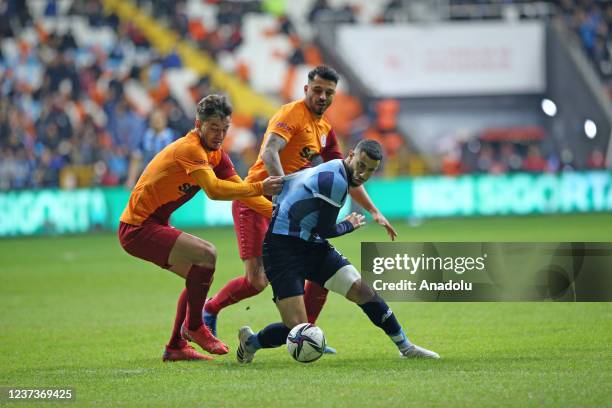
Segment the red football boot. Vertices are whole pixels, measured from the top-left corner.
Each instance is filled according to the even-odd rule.
[[[212,334],[206,325],[202,325],[196,330],[188,330],[184,323],[181,329],[181,334],[184,339],[194,342],[204,349],[206,351],[213,354],[227,354],[229,350],[227,346],[213,335]]]
[[[212,360],[213,357],[199,353],[190,345],[186,344],[184,347],[175,349],[167,346],[165,348],[162,359],[164,362],[169,361],[183,361],[206,360]]]

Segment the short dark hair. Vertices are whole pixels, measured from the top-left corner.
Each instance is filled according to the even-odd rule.
[[[216,94],[212,94],[203,98],[198,102],[197,106],[196,119],[203,121],[205,121],[213,116],[217,116],[224,118],[232,115],[233,109],[226,96]]]
[[[355,153],[358,153],[362,151],[366,153],[369,158],[375,160],[382,160],[383,156],[383,152],[381,144],[378,141],[370,139],[364,139],[359,141],[355,148]]]
[[[308,80],[311,81],[317,76],[323,79],[327,80],[332,81],[337,84],[340,77],[338,73],[332,68],[324,65],[320,65],[315,68],[308,73]]]

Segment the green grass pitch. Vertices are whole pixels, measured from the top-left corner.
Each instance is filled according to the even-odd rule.
[[[238,327],[248,323],[256,330],[280,318],[271,300],[271,290],[229,308],[220,315],[219,336],[231,346],[231,353],[209,362],[163,364],[160,355],[171,328],[176,298],[183,284],[178,277],[124,253],[113,234],[83,236],[0,240],[0,386],[25,387],[75,387],[77,406],[143,406],[212,407],[323,406],[447,407],[500,406],[600,407],[612,405],[612,303],[392,303],[392,308],[414,342],[441,353],[441,361],[401,361],[386,335],[371,325],[360,309],[335,295],[331,295],[318,323],[339,353],[306,366],[293,361],[284,348],[259,352],[253,364],[244,367],[235,361]],[[397,221],[401,241],[612,241],[612,214],[542,217],[462,219],[429,221],[413,227]],[[219,262],[212,294],[230,278],[243,273],[232,229],[211,229],[192,232],[218,246]],[[333,243],[358,266],[360,241],[384,241],[386,237],[381,227],[370,225]]]

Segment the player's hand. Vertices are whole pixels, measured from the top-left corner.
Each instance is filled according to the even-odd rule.
[[[344,220],[347,221],[351,222],[355,230],[362,226],[366,224],[364,215],[353,212],[347,216]]]
[[[278,194],[282,189],[283,181],[282,176],[271,176],[266,178],[263,182],[263,195],[272,196]]]
[[[385,228],[388,235],[393,242],[397,236],[397,233],[393,227],[386,218],[383,214],[378,211],[374,212],[370,214],[377,223]]]

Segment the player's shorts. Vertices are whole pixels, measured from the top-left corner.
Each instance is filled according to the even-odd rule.
[[[234,227],[237,238],[240,259],[244,260],[253,257],[262,257],[262,247],[265,236],[268,229],[269,222],[268,218],[253,210],[239,201],[233,201],[232,206],[232,213],[234,221]]]
[[[269,234],[265,239],[263,246],[263,262],[266,275],[271,285],[275,299],[282,299],[304,294],[304,285],[305,279],[315,282],[322,286],[339,270],[345,266],[350,265],[349,261],[336,250],[329,242],[319,243],[308,242],[296,237],[273,234]]]
[[[131,255],[153,263],[165,269],[169,268],[168,259],[171,251],[177,239],[182,232],[168,225],[164,225],[147,219],[141,226],[136,226],[120,222],[118,234],[120,242],[124,250]]]

